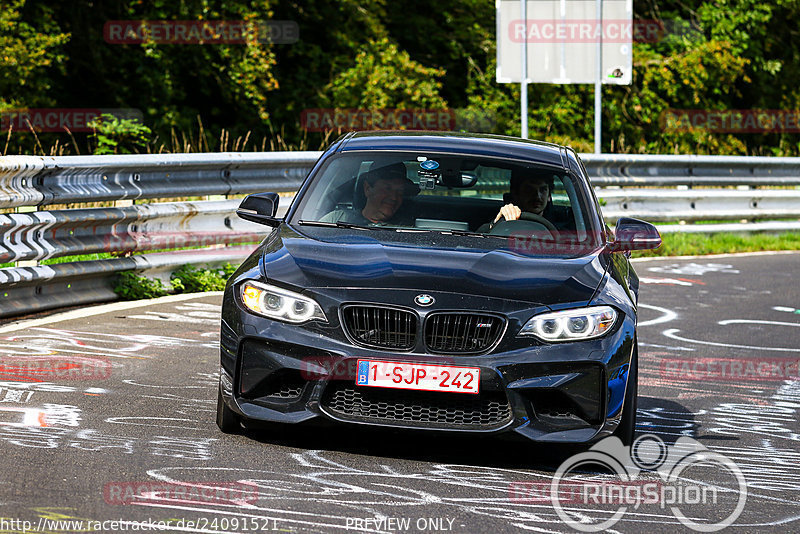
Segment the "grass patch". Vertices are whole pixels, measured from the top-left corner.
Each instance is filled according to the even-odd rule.
[[[138,275],[131,271],[121,272],[113,291],[123,300],[138,300],[155,298],[167,295],[170,291],[162,282],[160,279],[152,279]]]
[[[67,256],[56,258],[45,259],[40,261],[38,265],[51,265],[81,261],[108,259],[116,256],[110,253],[94,253],[96,254],[91,254]],[[16,262],[9,262],[5,263],[0,263],[0,268],[12,268],[16,266]]]
[[[173,293],[181,293],[215,291],[223,290],[229,277],[235,272],[236,266],[226,263],[222,266],[217,268],[187,265],[182,266],[171,275],[169,285],[165,285],[160,279],[151,279],[129,271],[121,273],[117,280],[114,290],[122,300],[138,300],[158,297]]]
[[[765,251],[800,250],[800,233],[794,232],[787,232],[780,234],[758,234],[724,233],[703,234],[689,233],[672,233],[662,234],[662,246],[655,250],[634,251],[631,257],[676,256]]]
[[[40,261],[40,265],[50,265],[74,262],[83,261],[88,261],[105,259],[109,259],[118,256],[111,253],[96,253],[90,254],[68,256],[46,259]]]
[[[184,292],[196,292],[219,291],[224,290],[228,278],[235,272],[237,266],[227,263],[220,268],[213,269],[209,268],[196,267],[192,265],[184,265],[171,275],[171,283],[176,290]]]

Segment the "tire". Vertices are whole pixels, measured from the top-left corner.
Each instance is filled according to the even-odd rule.
[[[628,382],[625,393],[623,404],[623,413],[621,421],[613,435],[621,439],[622,443],[626,446],[631,446],[634,440],[636,427],[636,416],[638,400],[638,342],[634,340],[634,348],[631,360]]]
[[[230,434],[238,433],[241,429],[241,420],[240,416],[228,407],[223,398],[221,390],[218,390],[217,408],[216,415],[216,424],[223,433]]]

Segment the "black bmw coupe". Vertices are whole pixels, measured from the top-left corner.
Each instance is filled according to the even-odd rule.
[[[661,240],[655,226],[633,219],[619,219],[613,233],[605,223],[584,166],[574,150],[556,145],[501,136],[424,132],[364,132],[345,135],[328,148],[314,166],[283,218],[277,217],[278,195],[266,192],[246,197],[237,212],[241,217],[270,226],[272,231],[229,280],[224,294],[220,342],[221,362],[216,424],[225,432],[238,432],[249,420],[299,424],[320,419],[344,425],[368,425],[456,432],[509,433],[540,442],[589,442],[614,434],[628,445],[634,437],[637,401],[637,277],[629,262],[629,250],[656,248]]]

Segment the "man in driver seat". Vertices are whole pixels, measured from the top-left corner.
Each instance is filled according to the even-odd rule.
[[[566,213],[561,213],[552,203],[552,192],[554,188],[554,179],[552,175],[527,175],[517,170],[513,170],[510,182],[510,193],[504,196],[505,204],[491,223],[482,227],[479,231],[490,231],[498,223],[504,221],[512,221],[524,219],[523,213],[528,213],[545,219],[557,229],[561,229],[571,223],[571,215],[568,208],[559,206]]]

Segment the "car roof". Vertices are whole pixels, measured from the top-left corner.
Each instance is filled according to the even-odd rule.
[[[486,134],[431,131],[365,131],[348,134],[342,139],[338,147],[338,152],[379,150],[394,151],[408,151],[413,152],[428,151],[444,153],[468,154],[515,159],[548,164],[567,169],[566,150],[558,145],[544,142],[505,136]]]

